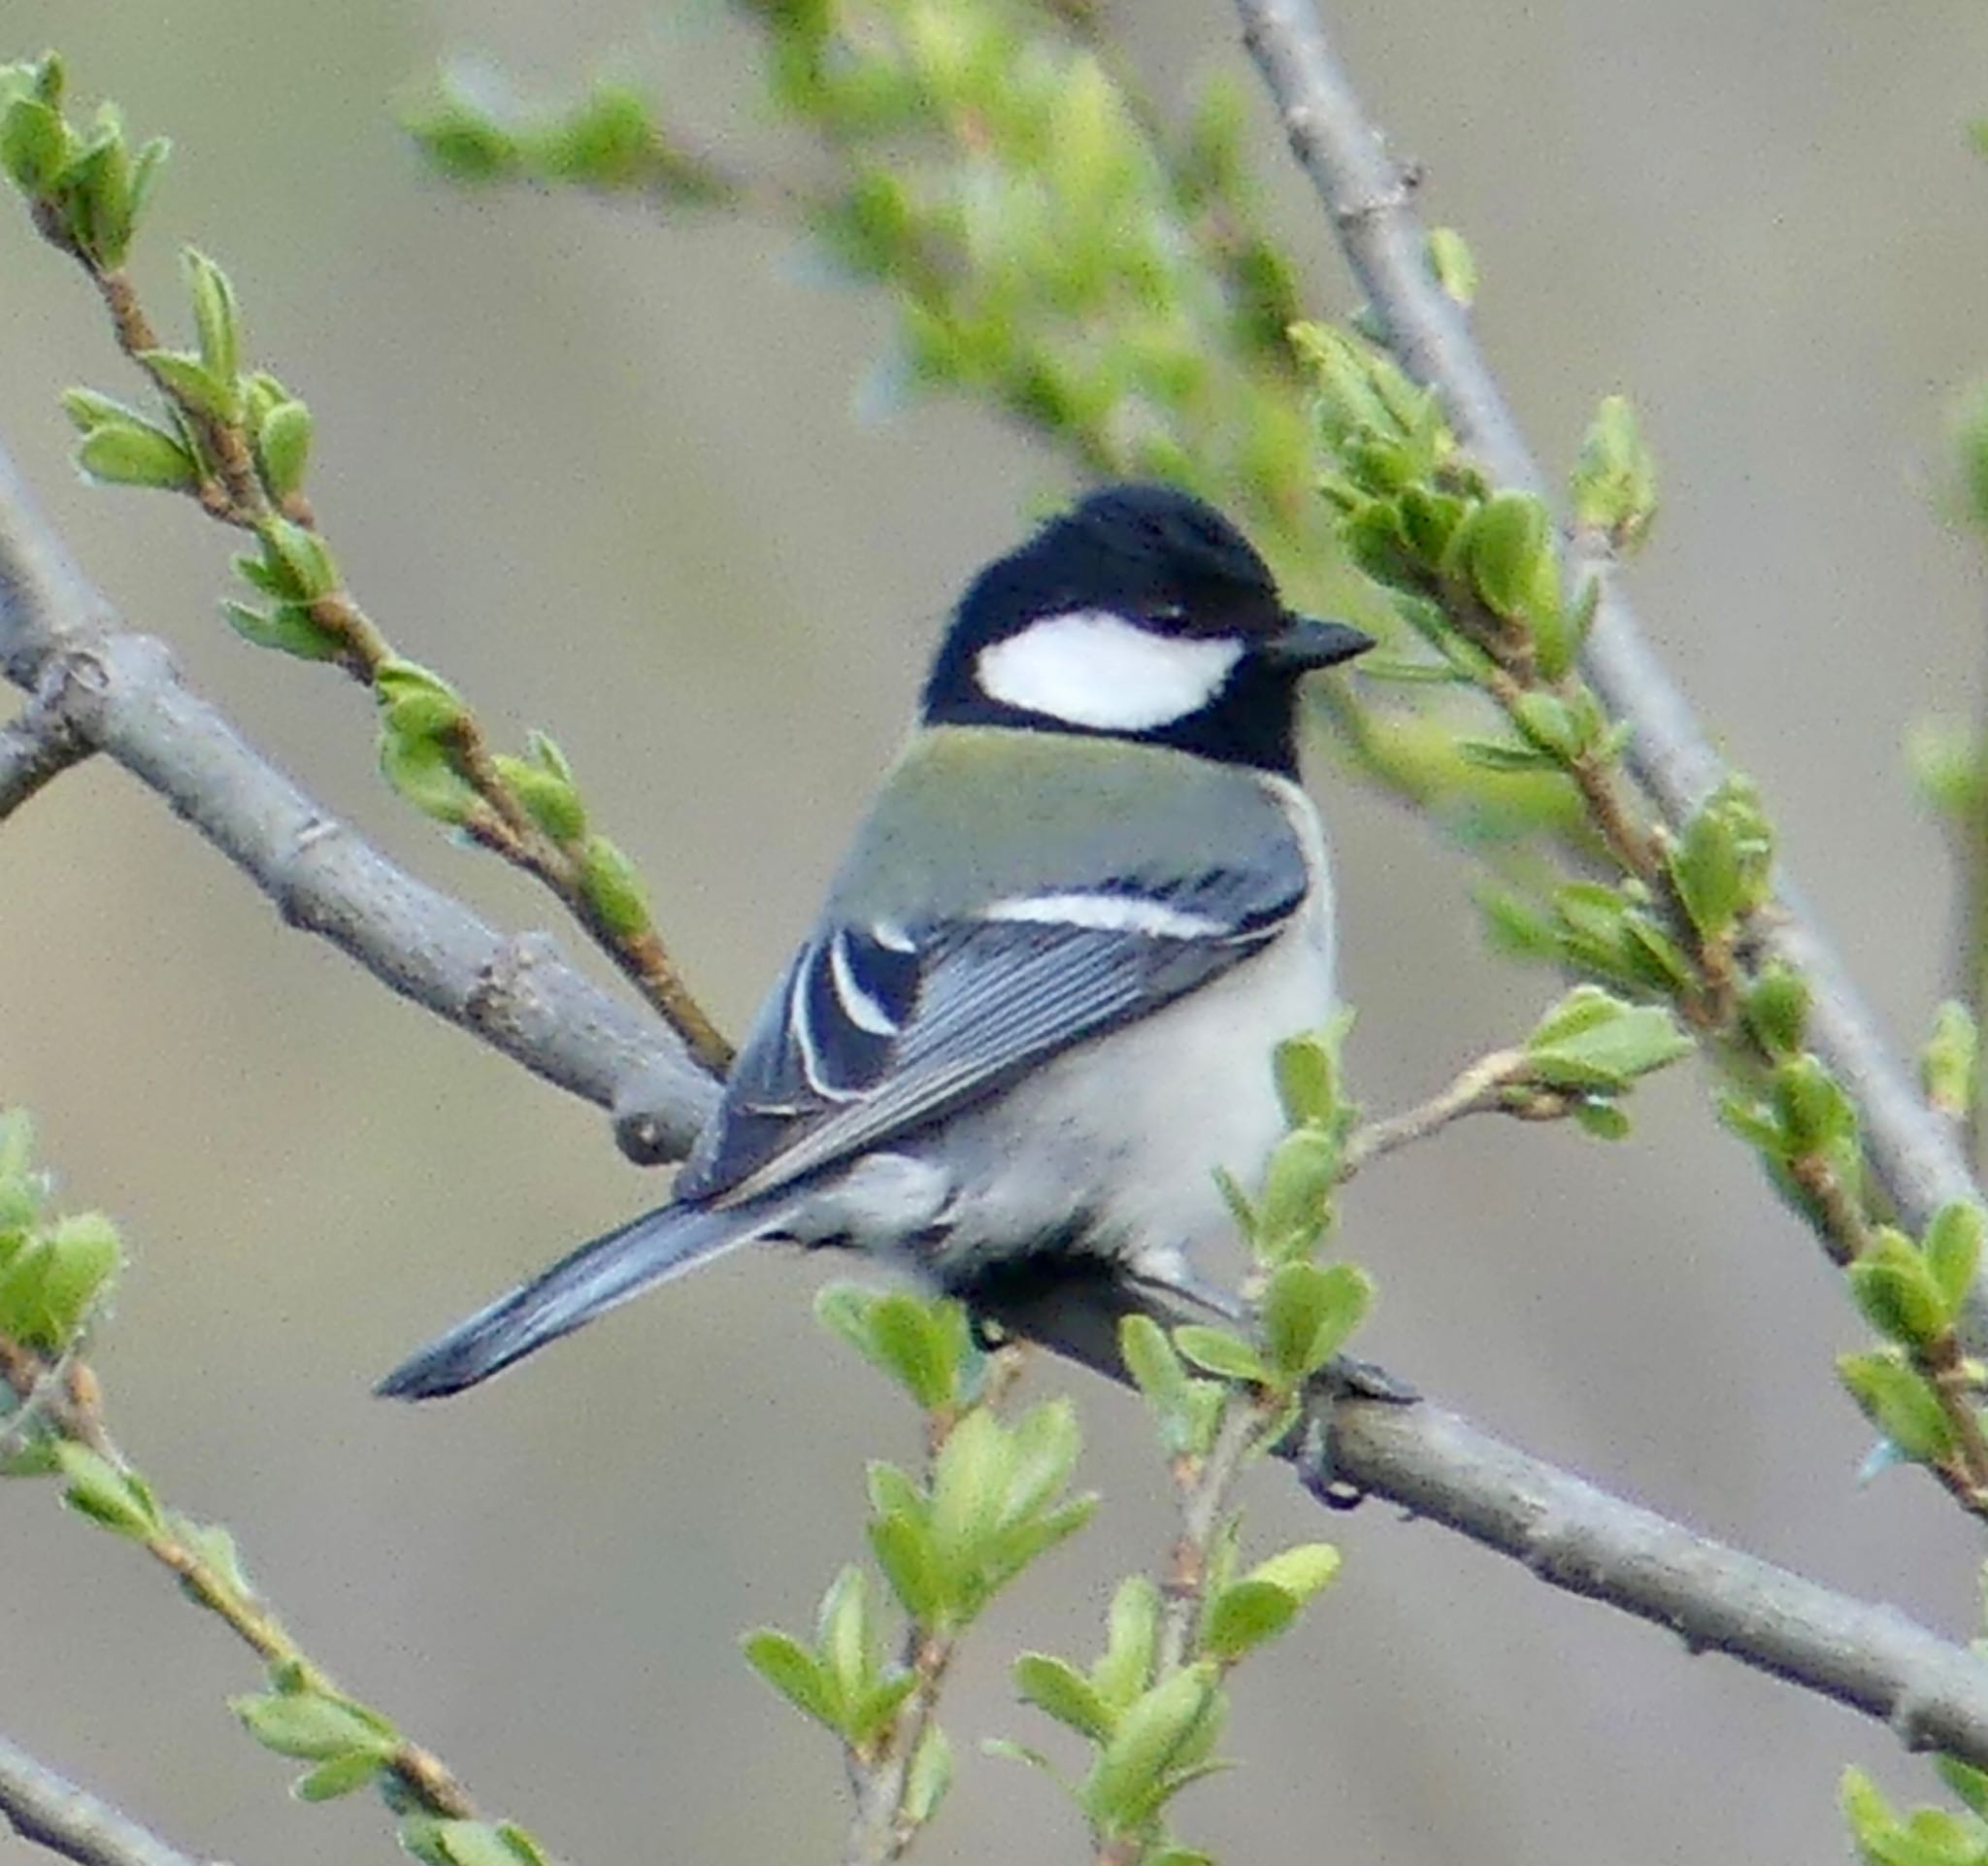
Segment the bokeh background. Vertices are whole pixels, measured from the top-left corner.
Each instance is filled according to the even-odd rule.
[[[619,1160],[598,1116],[390,996],[273,911],[139,787],[106,765],[70,774],[0,836],[0,1096],[32,1106],[73,1198],[117,1214],[137,1254],[99,1356],[129,1449],[178,1504],[233,1524],[255,1575],[311,1649],[568,1859],[812,1860],[836,1856],[844,1812],[831,1748],[746,1673],[734,1641],[752,1622],[806,1623],[832,1567],[859,1545],[862,1460],[912,1449],[903,1410],[809,1322],[810,1267],[736,1258],[458,1404],[414,1413],[369,1400],[369,1381],[440,1323],[662,1188]],[[964,572],[1006,544],[1060,469],[994,419],[956,404],[876,417],[862,396],[889,319],[779,231],[518,195],[468,200],[419,176],[389,100],[441,52],[482,50],[540,90],[613,66],[662,78],[719,140],[761,138],[748,34],[712,3],[178,0],[168,8],[4,0],[0,56],[63,46],[78,84],[179,144],[138,270],[163,308],[182,238],[218,253],[244,291],[253,346],[319,413],[315,493],[352,583],[409,651],[458,678],[494,723],[555,729],[608,826],[657,878],[661,922],[708,1000],[736,1026],[794,938],[909,705],[923,654]],[[1484,265],[1479,329],[1539,446],[1565,460],[1600,393],[1633,390],[1666,464],[1664,519],[1635,584],[1661,646],[1736,758],[1761,778],[1809,888],[1894,1030],[1913,1041],[1940,990],[1951,916],[1941,850],[1901,776],[1901,735],[1929,709],[1967,707],[1983,652],[1978,560],[1938,513],[1940,421],[1954,388],[1988,362],[1988,178],[1963,129],[1988,103],[1988,16],[1971,2],[1357,4],[1331,9],[1371,100]],[[1495,1430],[1695,1524],[1965,1636],[1975,1626],[1975,1536],[1924,1482],[1853,1483],[1867,1437],[1829,1371],[1857,1329],[1819,1260],[1681,1072],[1646,1092],[1627,1146],[1480,1123],[1373,1171],[1350,1199],[1347,1242],[1383,1284],[1369,1350]],[[1233,1860],[1813,1861],[1845,1855],[1833,1795],[1846,1758],[1908,1792],[1926,1782],[1872,1725],[1539,1584],[1470,1544],[1373,1506],[1330,1526],[1349,1555],[1342,1587],[1240,1683],[1233,1772],[1182,1803],[1184,1826]],[[0,1728],[206,1855],[304,1865],[380,1856],[391,1840],[365,1799],[306,1812],[221,1707],[252,1667],[129,1549],[64,1516],[48,1484],[0,1486]],[[102,585],[303,781],[422,871],[514,926],[546,924],[547,902],[412,818],[373,778],[367,702],[329,675],[239,647],[215,618],[227,541],[176,501],[81,486],[53,397],[71,381],[125,388],[85,287],[17,224],[0,223],[0,429]],[[1522,1023],[1553,987],[1482,955],[1462,862],[1395,808],[1336,796],[1358,1085],[1375,1106],[1399,1105]],[[978,1734],[1044,1735],[1008,1697],[1004,1656],[1024,1644],[1086,1651],[1113,1577],[1162,1546],[1167,1498],[1135,1408],[1054,1367],[1038,1384],[1078,1380],[1103,1520],[991,1616],[950,1702],[962,1776],[924,1856],[957,1862],[1083,1857],[1076,1819],[1045,1783],[972,1752]],[[1222,0],[1172,0],[1119,11],[1155,83],[1242,57]],[[1261,117],[1263,157],[1318,308],[1344,310],[1348,292],[1308,195]],[[1320,1534],[1316,1515],[1269,1473],[1249,1492],[1262,1542]]]

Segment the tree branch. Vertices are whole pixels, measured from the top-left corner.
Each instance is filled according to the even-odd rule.
[[[25,503],[17,476],[0,452],[0,666],[17,684],[35,685],[51,659],[84,655],[101,675],[73,705],[76,729],[157,791],[282,907],[289,921],[324,935],[387,984],[563,1087],[613,1112],[623,1150],[646,1159],[683,1150],[713,1105],[716,1092],[660,1022],[634,1014],[563,964],[549,945],[504,938],[371,849],[251,750],[219,714],[180,683],[159,644],[120,630]],[[1519,1559],[1548,1583],[1678,1629],[1694,1649],[1712,1649],[1885,1720],[1909,1747],[1937,1746],[1988,1768],[1988,1666],[1893,1611],[1854,1600],[1712,1542],[1593,1487],[1429,1406],[1340,1401],[1328,1419],[1324,1394],[1312,1406],[1310,1439],[1331,1442],[1333,1476]],[[994,1304],[997,1318],[1060,1354],[1118,1381],[1117,1319],[1135,1306],[1167,1324],[1182,1319],[1152,1295],[1105,1283]],[[1332,1501],[1315,1468],[1312,1489]]]
[[[89,755],[92,749],[70,728],[57,692],[38,692],[27,708],[0,730],[0,821],[38,793],[53,778]]]
[[[48,1849],[84,1866],[202,1866],[116,1809],[0,1738],[0,1815],[22,1839]]]
[[[1412,207],[1413,178],[1388,155],[1325,34],[1314,0],[1236,0],[1244,39],[1277,106],[1291,146],[1330,214],[1337,239],[1403,367],[1441,396],[1460,439],[1494,481],[1522,490],[1544,491],[1544,480],[1471,332],[1464,311],[1441,286],[1429,262],[1426,232]],[[1771,945],[1807,978],[1811,990],[1809,1043],[1859,1104],[1871,1165],[1912,1230],[1919,1231],[1942,1203],[1982,1197],[1952,1126],[1924,1104],[1797,887],[1783,871]],[[1727,775],[1682,693],[1649,647],[1605,555],[1576,538],[1571,565],[1576,584],[1593,576],[1602,595],[1582,657],[1583,670],[1612,715],[1633,726],[1625,759],[1672,826],[1679,825]],[[1974,1327],[1988,1333],[1988,1298],[1976,1289]]]

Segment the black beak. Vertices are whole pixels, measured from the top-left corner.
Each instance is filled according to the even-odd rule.
[[[1342,622],[1287,614],[1283,630],[1257,645],[1256,653],[1274,666],[1298,674],[1332,666],[1361,654],[1376,645],[1374,637]]]

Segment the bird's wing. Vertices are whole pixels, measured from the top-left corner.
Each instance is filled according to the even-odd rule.
[[[772,1192],[828,1165],[891,1141],[1005,1088],[1028,1068],[1059,1050],[1149,1014],[1245,959],[1272,941],[1303,904],[1309,880],[1303,850],[1293,837],[1257,847],[1247,861],[1223,862],[1159,886],[1149,879],[993,899],[975,914],[913,928],[887,922],[828,925],[803,948],[764,1010],[733,1072],[722,1106],[679,1179],[679,1199],[725,1206]]]

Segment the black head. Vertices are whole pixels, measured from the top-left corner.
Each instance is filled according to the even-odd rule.
[[[1286,611],[1264,560],[1237,529],[1208,504],[1171,486],[1134,483],[1104,487],[1046,524],[1017,550],[986,567],[966,590],[924,690],[922,717],[932,724],[992,724],[1126,738],[1286,774],[1294,772],[1295,689],[1304,673],[1350,658],[1373,645],[1370,637],[1344,624],[1310,620]]]

